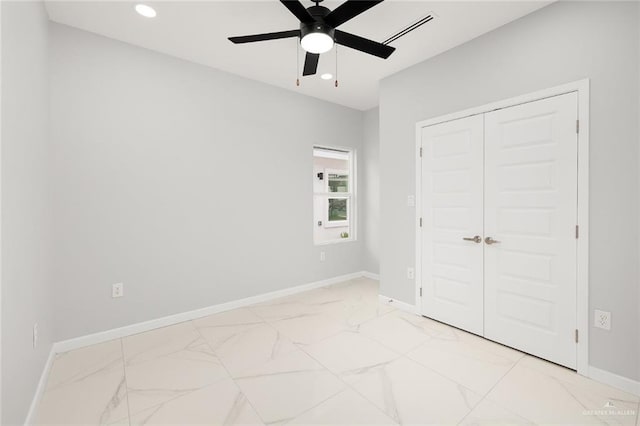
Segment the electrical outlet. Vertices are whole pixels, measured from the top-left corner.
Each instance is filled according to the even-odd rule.
[[[117,283],[112,285],[112,298],[116,298],[123,297],[123,291],[124,291],[123,287],[123,283]]]
[[[32,336],[33,342],[33,347],[34,349],[37,348],[39,335],[38,334],[38,325],[36,322],[33,326],[33,332]]]
[[[413,267],[408,267],[407,270],[407,279],[413,279],[415,278],[415,274],[414,269]]]
[[[611,328],[611,313],[606,311],[596,310],[595,311],[595,324],[594,322],[595,327],[600,328],[606,330],[610,330]]]
[[[410,207],[415,207],[416,203],[416,200],[414,195],[409,195],[407,198],[407,206]]]
[[[325,253],[326,252],[322,251],[320,253],[320,261],[323,262],[325,261],[326,257]]]

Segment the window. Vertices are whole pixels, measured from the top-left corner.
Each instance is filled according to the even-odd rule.
[[[355,208],[354,199],[354,177],[353,152],[348,150],[320,147],[314,147],[313,173],[314,185],[314,243],[319,244],[325,244],[335,242],[354,240],[354,212]]]
[[[328,221],[331,222],[335,227],[335,222],[344,222],[348,220],[347,209],[347,198],[329,198],[328,215]]]

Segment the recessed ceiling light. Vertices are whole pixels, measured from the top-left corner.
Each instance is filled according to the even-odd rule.
[[[147,5],[143,4],[139,4],[135,6],[135,8],[136,12],[145,17],[150,18],[156,17],[157,14],[155,10],[151,7]]]
[[[329,80],[333,78],[333,75],[329,73],[325,73],[320,76],[321,78],[321,79],[325,80]]]

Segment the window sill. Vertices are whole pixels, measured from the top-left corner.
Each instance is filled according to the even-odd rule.
[[[340,244],[352,242],[356,242],[358,240],[355,238],[346,238],[344,239],[339,239],[321,242],[314,242],[315,247],[316,246],[323,246],[336,244]]]

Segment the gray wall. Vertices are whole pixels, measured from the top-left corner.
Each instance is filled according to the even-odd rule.
[[[47,17],[42,4],[35,2],[1,2],[2,14],[2,156],[1,172],[2,220],[2,259],[2,424],[21,424],[24,420],[51,347],[52,335],[51,228],[49,170],[48,66]],[[36,350],[32,345],[32,327],[36,321],[39,325],[39,343]]]
[[[363,219],[362,223],[363,247],[363,266],[365,271],[379,274],[380,205],[379,152],[380,148],[379,133],[379,108],[374,108],[364,113],[363,128],[363,146],[361,158],[361,166],[363,170],[362,189],[362,213]]]
[[[639,140],[640,138],[640,71],[637,75],[638,79],[638,85],[639,89],[637,93],[639,98],[638,101],[639,106],[638,111],[638,119],[637,117]],[[638,41],[638,57],[640,63],[640,5],[637,9]],[[640,280],[639,278],[637,283],[638,287],[638,321],[640,324]],[[638,338],[638,345],[639,359],[640,357],[640,325],[637,330]],[[637,263],[639,270],[639,277],[640,275],[640,256]],[[637,421],[640,422],[640,415],[639,413]],[[640,179],[640,169],[638,175],[639,181]],[[640,213],[637,218],[640,222]],[[638,158],[638,164],[640,164],[640,157]],[[640,371],[640,366],[639,364],[638,369]],[[640,155],[640,147],[638,150]],[[640,209],[640,201],[639,203],[639,211]],[[639,191],[640,189],[640,182],[639,183]],[[639,251],[639,257],[640,255],[640,249]],[[638,362],[640,364],[640,359]],[[640,372],[638,374],[640,377]],[[640,193],[639,198],[640,200]],[[640,145],[640,139],[639,142]],[[640,224],[639,227],[640,230]]]
[[[362,240],[315,248],[312,237],[312,144],[361,147],[363,120],[362,113],[64,26],[51,23],[51,112],[54,161],[55,280],[56,340],[61,340],[362,270]],[[111,284],[124,281],[124,298],[111,299]],[[320,262],[319,250],[326,250],[326,262]]]
[[[590,364],[633,379],[640,379],[638,284],[638,203],[639,197],[638,108],[639,70],[638,3],[558,2],[456,48],[385,79],[381,84],[380,110],[381,146],[380,150],[382,247],[381,252],[381,293],[414,304],[414,283],[406,279],[406,267],[415,264],[414,209],[406,207],[406,196],[415,192],[415,122],[588,77],[591,81],[590,238],[590,322],[595,308],[612,311],[612,331],[590,329]]]

